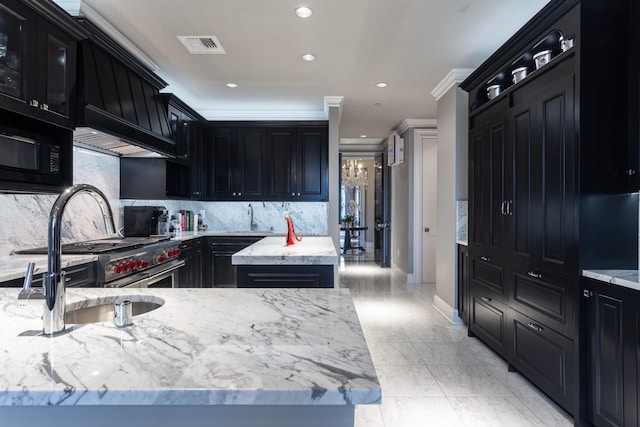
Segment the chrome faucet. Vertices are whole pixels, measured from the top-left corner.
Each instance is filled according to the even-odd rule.
[[[250,216],[250,229],[251,231],[255,231],[257,227],[257,223],[254,220],[254,215],[253,208],[251,203],[249,203],[248,208],[248,213]]]
[[[65,330],[65,322],[66,294],[64,277],[66,273],[61,270],[61,222],[63,213],[67,204],[76,194],[85,192],[91,195],[99,204],[103,217],[107,234],[115,234],[115,226],[111,208],[104,194],[93,186],[86,184],[77,184],[65,190],[56,200],[49,215],[48,230],[48,270],[43,279],[43,286],[45,298],[43,310],[43,330],[44,334],[52,336]]]

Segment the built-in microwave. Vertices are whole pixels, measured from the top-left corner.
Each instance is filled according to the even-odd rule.
[[[54,142],[54,139],[47,136],[14,129],[8,127],[0,126],[0,190],[13,190],[31,192],[37,192],[58,187],[61,188],[70,185],[69,178],[65,172],[69,167],[66,163],[70,157],[64,151],[62,146]]]

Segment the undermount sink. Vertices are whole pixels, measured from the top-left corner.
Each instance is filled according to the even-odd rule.
[[[127,300],[132,302],[132,315],[135,316],[149,312],[159,308],[166,302],[162,299],[148,295],[132,295],[126,296],[111,297],[79,302],[69,305],[65,314],[65,324],[82,324],[114,321],[114,303]],[[77,308],[72,308],[75,306],[81,306]]]

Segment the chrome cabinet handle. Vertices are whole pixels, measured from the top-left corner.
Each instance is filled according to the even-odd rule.
[[[34,99],[35,100],[30,100],[29,103],[30,106],[38,108],[37,107],[39,106],[39,102],[38,101]]]
[[[483,256],[482,256],[479,258],[483,261],[487,261],[486,262],[490,261],[490,258]]]
[[[534,330],[538,332],[542,332],[543,330],[543,328],[536,324],[532,323],[528,323],[527,325],[529,328]]]
[[[491,298],[484,296],[480,298],[485,302],[491,302],[492,300]]]
[[[504,201],[502,201],[501,206],[501,213],[503,216],[506,215],[505,210],[505,206],[506,202]]]
[[[40,107],[43,110],[48,111],[48,104],[44,103],[42,103]]]
[[[527,274],[532,277],[540,279],[542,278],[542,275],[531,271],[528,271]]]

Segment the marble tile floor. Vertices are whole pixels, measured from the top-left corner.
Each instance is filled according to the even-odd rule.
[[[356,427],[495,426],[573,426],[572,418],[518,373],[508,372],[506,362],[477,339],[467,336],[466,326],[452,324],[432,306],[435,284],[408,285],[405,278],[392,269],[381,269],[371,261],[371,256],[342,256],[340,266],[340,287],[350,288],[382,388],[383,403],[379,405],[364,405],[356,407]]]

